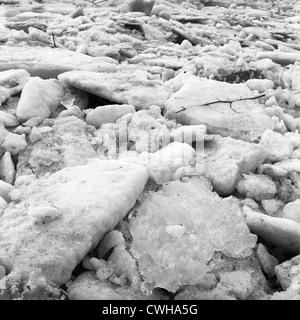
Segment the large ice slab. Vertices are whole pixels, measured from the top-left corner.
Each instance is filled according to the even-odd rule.
[[[271,118],[265,113],[264,109],[257,101],[253,100],[254,95],[250,89],[244,84],[233,84],[191,76],[185,83],[181,89],[170,97],[166,104],[166,117],[173,118],[185,125],[191,125],[202,124],[206,125],[208,133],[213,134],[218,134],[225,137],[228,136],[245,141],[252,142],[260,138],[265,130],[274,128],[274,124]]]
[[[128,104],[132,105],[138,109],[148,109],[151,105],[156,105],[162,108],[165,106],[165,103],[172,93],[170,90],[154,81],[146,79],[144,76],[141,76],[137,73],[130,74],[116,73],[101,73],[82,71],[71,71],[62,74],[58,77],[60,81],[90,93],[120,104]]]
[[[104,161],[97,159],[93,159],[86,165],[77,166],[64,169],[48,177],[44,177],[29,184],[22,184],[11,193],[16,206],[9,207],[0,219],[0,263],[9,271],[16,268],[28,273],[34,270],[40,270],[43,276],[58,285],[65,283],[70,279],[72,272],[76,266],[91,249],[96,246],[106,233],[114,228],[117,224],[129,211],[142,191],[148,178],[148,173],[144,167],[132,164],[128,164],[117,161]]]
[[[38,76],[42,78],[56,78],[61,73],[72,70],[85,70],[99,72],[116,72],[117,68],[116,65],[105,62],[99,58],[95,58],[76,52],[59,48],[44,47],[14,46],[3,45],[5,46],[1,46],[0,65],[0,71],[12,69],[25,69],[33,76]]]

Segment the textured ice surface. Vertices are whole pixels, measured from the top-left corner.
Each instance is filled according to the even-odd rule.
[[[151,195],[136,212],[136,216],[130,220],[130,227],[133,238],[131,250],[134,257],[138,259],[140,270],[144,278],[144,288],[151,291],[155,287],[161,287],[175,293],[183,285],[191,285],[199,282],[209,270],[208,263],[212,258],[215,251],[220,251],[230,257],[242,258],[250,255],[258,237],[251,234],[245,223],[240,209],[236,201],[232,198],[222,199],[216,194],[212,192],[209,184],[206,180],[196,177],[185,183],[177,181],[166,184],[162,190]]]

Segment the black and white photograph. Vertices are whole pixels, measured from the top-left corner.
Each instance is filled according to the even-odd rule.
[[[96,301],[97,318],[116,315],[128,318],[176,315],[202,317],[201,301],[257,301],[300,300],[300,0],[0,0],[0,301],[21,300]],[[219,309],[211,304],[209,310]]]

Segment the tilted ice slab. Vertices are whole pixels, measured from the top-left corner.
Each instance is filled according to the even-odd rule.
[[[95,58],[76,52],[59,48],[43,47],[15,46],[5,46],[1,46],[0,65],[0,71],[12,69],[25,69],[33,76],[38,76],[42,78],[56,78],[61,73],[73,70],[85,70],[99,72],[117,72],[117,68],[115,64],[108,63],[99,58]]]
[[[82,71],[71,71],[62,74],[58,77],[60,81],[77,88],[117,103],[122,104],[127,104],[132,105],[138,109],[148,109],[151,105],[156,105],[162,108],[164,107],[167,100],[173,92],[162,85],[162,84],[155,81],[149,80],[144,76],[137,73],[128,74],[120,73],[112,74],[114,73],[101,73]]]
[[[91,249],[96,246],[106,233],[114,228],[133,206],[144,187],[148,178],[147,172],[144,167],[132,164],[127,164],[117,161],[105,161],[97,159],[92,159],[85,165],[66,168],[47,177],[43,177],[27,185],[26,183],[16,188],[11,194],[15,205],[7,209],[0,219],[0,263],[9,271],[16,267],[26,272],[39,269],[46,278],[59,286],[69,280],[72,272],[76,266]]]
[[[150,291],[157,286],[175,293],[181,286],[197,284],[210,270],[208,263],[213,257],[215,251],[219,251],[230,257],[237,258],[243,258],[250,255],[258,237],[250,233],[249,229],[245,223],[239,205],[231,198],[223,199],[211,191],[211,187],[208,181],[204,178],[195,177],[185,184],[178,181],[165,184],[163,190],[151,195],[136,212],[136,217],[130,220],[130,228],[133,238],[131,251],[138,260],[139,268],[144,277],[144,287]]]
[[[193,125],[202,124],[206,125],[208,133],[213,134],[218,134],[225,137],[228,136],[249,142],[252,142],[260,138],[265,130],[274,128],[274,124],[271,118],[265,113],[264,109],[254,98],[255,96],[249,88],[244,84],[233,84],[191,76],[188,79],[180,90],[172,95],[166,103],[166,117],[175,119],[179,122],[185,125]]]

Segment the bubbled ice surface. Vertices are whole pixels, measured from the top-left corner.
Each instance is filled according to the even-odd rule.
[[[177,181],[166,184],[161,191],[150,195],[137,212],[136,217],[131,219],[130,228],[133,238],[131,250],[134,257],[138,259],[139,267],[144,279],[144,289],[150,291],[156,287],[163,288],[175,293],[183,285],[193,285],[200,281],[210,271],[208,264],[216,251],[221,252],[230,257],[237,258],[243,258],[252,254],[252,248],[256,245],[257,237],[251,233],[244,221],[242,213],[236,200],[232,198],[222,199],[210,190],[209,185],[195,179],[191,182],[184,183]],[[182,237],[177,237],[166,231],[167,226],[182,226],[186,229]]]

